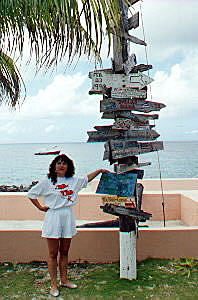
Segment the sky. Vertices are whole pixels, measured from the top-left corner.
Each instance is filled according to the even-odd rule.
[[[148,100],[164,103],[166,107],[159,112],[159,118],[155,123],[155,130],[161,135],[157,140],[168,141],[189,141],[198,140],[198,124],[197,120],[198,102],[198,40],[197,36],[198,20],[197,14],[198,8],[198,0],[144,0],[134,4],[132,13],[140,11],[142,16],[139,27],[128,32],[141,39],[145,38],[147,47],[130,43],[130,54],[135,53],[139,64],[148,62],[153,68],[148,75],[154,79],[149,87]],[[82,57],[77,65],[67,66],[67,59],[59,65],[56,70],[46,73],[42,71],[35,76],[35,69],[33,60],[27,67],[24,62],[20,62],[20,70],[26,85],[27,96],[19,111],[10,111],[4,104],[0,108],[0,143],[42,143],[87,142],[87,131],[93,130],[94,125],[111,125],[114,120],[102,120],[98,102],[103,98],[99,95],[89,95],[88,93],[91,88],[91,81],[87,74],[95,69],[95,62],[89,61],[86,57]],[[102,50],[103,68],[111,68],[111,55],[107,58],[105,43]],[[102,68],[97,66],[98,70]]]

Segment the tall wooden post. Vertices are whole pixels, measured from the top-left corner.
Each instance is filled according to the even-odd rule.
[[[130,279],[128,280],[136,279],[137,275],[136,264],[136,242],[135,223],[134,219],[130,218],[126,216],[120,216],[120,231],[119,235],[120,241],[120,278]],[[123,72],[123,68],[124,64],[128,59],[129,54],[128,53],[128,47],[129,49],[128,41],[126,37],[128,33],[128,7],[124,4],[122,0],[118,0],[122,16],[121,15],[121,20],[120,37],[116,36],[113,37],[113,64],[114,72]]]
[[[148,124],[150,120],[158,119],[158,114],[148,114],[149,112],[158,111],[166,106],[164,104],[151,101],[145,101],[147,97],[147,85],[151,83],[153,79],[142,73],[152,68],[152,65],[137,64],[135,53],[129,55],[129,42],[147,46],[145,41],[129,34],[128,31],[139,27],[139,13],[136,13],[128,19],[128,7],[124,4],[123,0],[117,0],[119,4],[121,13],[121,17],[120,32],[113,32],[113,51],[112,68],[99,70],[95,70],[89,73],[89,77],[92,81],[92,87],[88,94],[94,94],[103,95],[103,99],[100,102],[100,111],[103,119],[115,119],[112,125],[94,127],[95,131],[88,131],[88,142],[105,142],[104,147],[105,148],[103,160],[109,159],[110,164],[114,164],[114,169],[115,173],[102,174],[96,193],[109,195],[102,200],[105,205],[101,207],[104,212],[119,216],[120,236],[120,277],[128,279],[136,279],[136,224],[150,219],[152,215],[141,210],[143,188],[142,184],[137,183],[137,179],[142,179],[145,171],[138,168],[150,165],[150,162],[139,163],[137,155],[154,151],[163,150],[163,142],[152,142],[160,136],[156,131],[152,129],[155,125]],[[127,2],[132,5],[140,0],[130,0]],[[136,111],[141,113],[134,113]]]
[[[135,225],[135,221],[131,218],[127,216],[120,216],[120,235],[119,233],[120,241],[120,278],[130,279],[128,280],[136,279],[137,275],[136,262],[136,238]]]
[[[120,36],[116,35],[113,36],[113,63],[114,71],[117,72],[122,71],[123,69],[123,64],[128,58],[128,41],[125,37],[125,33],[128,32],[128,9],[124,4],[122,0],[118,0],[120,9],[122,14],[121,19]]]

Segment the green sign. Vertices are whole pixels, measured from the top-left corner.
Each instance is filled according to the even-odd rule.
[[[134,196],[134,192],[137,179],[137,174],[129,173],[120,174],[112,173],[103,173],[100,179],[100,181],[97,188],[96,193],[101,194],[115,195],[123,197],[130,197]]]

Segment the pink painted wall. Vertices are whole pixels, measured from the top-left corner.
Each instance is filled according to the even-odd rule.
[[[198,258],[198,251],[197,247],[198,243],[198,180],[166,180],[167,188],[164,192],[166,220],[180,220],[190,227],[184,228],[145,228],[140,228],[137,243],[137,259],[142,260],[148,257],[163,258],[179,258],[184,256]],[[90,229],[80,228],[78,233],[72,241],[72,245],[70,253],[70,261],[109,262],[119,260],[119,230],[114,228],[98,229]],[[0,230],[0,261],[21,261],[26,262],[34,260],[46,260],[47,250],[45,239],[40,237],[40,230],[20,230],[22,229],[10,230]],[[26,193],[0,193],[0,220],[43,220],[44,213],[37,210],[26,196]],[[104,220],[113,219],[113,216],[106,214],[99,208],[102,203],[100,195],[83,193],[79,195],[79,202],[75,208],[75,213],[78,220]],[[153,214],[152,220],[162,220],[162,195],[157,188],[159,181],[153,180],[147,180],[143,198],[143,210]]]
[[[189,190],[198,190],[198,178],[189,178],[187,179],[162,179],[162,183],[159,179],[144,179],[141,181],[140,181],[144,186],[144,191],[157,191],[155,190],[161,191],[161,184],[164,191],[172,190],[176,191]]]
[[[1,192],[0,197],[0,220],[42,220],[44,216],[44,213],[38,210],[31,202],[27,197],[26,194],[14,195],[11,193],[8,195],[4,195]],[[99,207],[104,204],[102,204],[102,200],[100,195],[94,194],[80,194],[78,203],[75,205],[74,210],[76,219],[81,220],[106,220],[115,219],[116,217],[103,212],[103,210]],[[161,194],[157,193],[158,194],[143,194],[143,210],[153,214],[153,220],[163,220],[162,209],[162,198]],[[181,194],[165,194],[164,197],[166,205],[165,206],[166,216],[167,220],[176,220],[181,218]]]
[[[143,228],[139,230],[139,236],[137,240],[137,260],[140,261],[147,258],[176,259],[183,257],[190,257],[198,259],[198,229],[187,229],[177,230],[165,229],[155,230]],[[115,262],[119,261],[119,253],[120,249],[119,242],[119,229],[94,229],[90,230],[81,228],[78,234],[73,238],[69,256],[69,262],[83,262],[87,261],[91,263],[102,263]],[[11,231],[0,231],[0,261],[24,262],[39,261],[46,261],[47,257],[47,247],[45,239],[40,237],[40,231],[35,230],[29,231],[21,230]]]
[[[165,210],[166,220],[180,220],[181,218],[181,194],[177,193],[178,194],[172,193],[167,194],[165,193],[162,198],[162,194],[156,193],[157,194],[151,193],[147,193],[143,195],[142,208],[143,210],[147,212],[152,213],[152,220],[161,220],[163,219],[162,204],[163,200],[165,204]]]
[[[188,225],[189,226],[198,226],[198,193],[196,192],[192,191],[188,193],[186,193],[181,195],[181,218],[184,224]]]

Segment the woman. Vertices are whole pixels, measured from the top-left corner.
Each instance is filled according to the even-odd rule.
[[[81,189],[86,187],[88,182],[92,181],[97,175],[104,172],[108,172],[107,170],[101,169],[95,171],[82,178],[74,176],[75,170],[73,161],[64,154],[56,156],[49,166],[49,172],[46,178],[38,183],[29,190],[28,196],[32,203],[40,210],[46,212],[42,230],[42,237],[46,237],[47,241],[49,254],[48,261],[48,270],[50,275],[51,283],[50,294],[55,297],[59,295],[59,292],[57,286],[57,258],[59,252],[59,259],[58,263],[60,275],[60,285],[69,288],[76,288],[76,285],[67,281],[67,276],[68,254],[72,237],[76,234],[76,229],[75,218],[73,214],[72,207],[76,202],[78,193]],[[36,199],[41,196],[44,197],[44,206]]]

